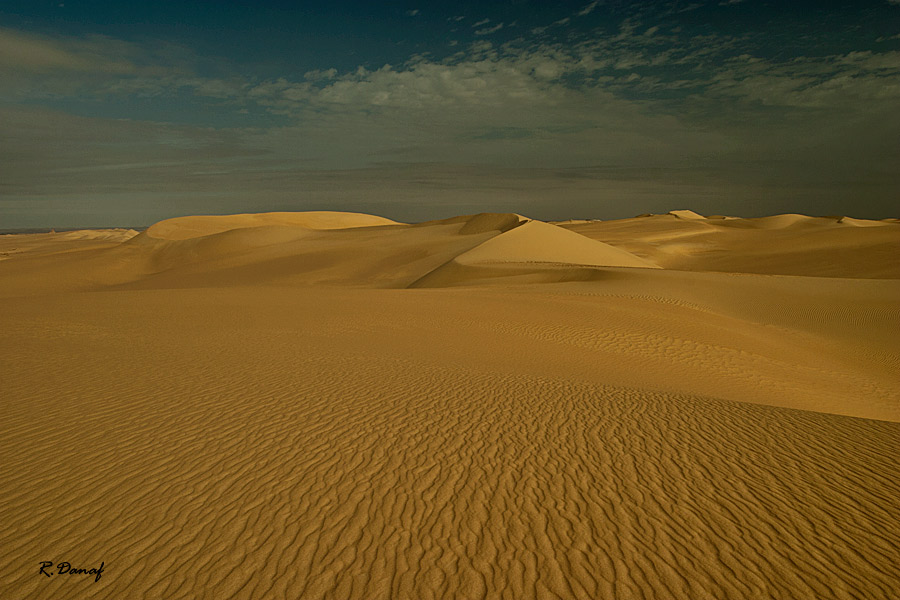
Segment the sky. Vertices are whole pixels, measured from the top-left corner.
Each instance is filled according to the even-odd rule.
[[[751,217],[793,212],[881,219],[900,215],[900,0],[858,2],[733,0],[585,1],[248,1],[0,0],[0,228],[145,226],[173,216],[292,210],[343,210],[374,213],[409,223],[485,211],[516,212],[538,219],[619,218],[686,208],[702,213]]]

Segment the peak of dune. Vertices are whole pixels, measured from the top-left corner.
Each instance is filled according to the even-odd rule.
[[[546,222],[531,220],[487,240],[456,257],[413,283],[411,287],[446,287],[511,277],[529,283],[562,281],[589,278],[596,274],[596,267],[618,267],[659,268],[657,264],[625,251]]]
[[[856,227],[877,227],[887,225],[884,221],[861,219],[854,218],[845,216],[840,218],[839,223]]]
[[[666,214],[674,216],[681,219],[705,219],[705,217],[695,212],[690,210],[683,209],[681,210],[676,210],[670,211]]]
[[[654,264],[625,251],[548,223],[537,221],[530,221],[490,239],[455,259],[462,264],[495,263],[513,262],[522,263],[552,263],[599,266],[633,267],[656,268]]]
[[[514,213],[479,213],[467,219],[459,233],[465,235],[483,233],[491,231],[495,231],[506,232],[517,227],[529,219]]]
[[[329,211],[307,211],[305,212],[278,212],[251,214],[219,215],[207,215],[179,217],[158,222],[146,230],[146,236],[154,239],[181,240],[211,235],[237,229],[266,226],[289,226],[317,230],[344,229],[375,226],[394,225],[400,224],[384,217],[360,213]]]
[[[752,219],[743,220],[752,224],[756,227],[762,229],[781,229],[823,226],[832,226],[840,223],[840,217],[816,217],[794,213],[781,214]]]
[[[531,219],[516,213],[499,213],[485,212],[482,213],[463,215],[442,219],[425,221],[412,225],[412,227],[420,228],[449,225],[461,225],[458,234],[467,235],[485,233],[493,231],[503,232]]]
[[[93,240],[97,241],[101,240],[115,242],[122,242],[137,236],[138,232],[132,229],[127,229],[117,228],[115,229],[94,229],[70,231],[58,235],[60,239],[69,240]]]

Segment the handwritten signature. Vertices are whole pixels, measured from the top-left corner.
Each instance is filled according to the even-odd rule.
[[[95,575],[95,582],[99,581],[104,570],[104,562],[101,562],[99,567],[87,569],[81,568],[73,568],[69,562],[61,562],[56,564],[56,574],[60,575],[64,574],[75,575]],[[51,561],[42,561],[40,564],[40,573],[50,578],[54,573],[50,569],[55,564]]]

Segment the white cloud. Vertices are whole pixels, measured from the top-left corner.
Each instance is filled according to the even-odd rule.
[[[490,23],[490,19],[486,18],[472,24],[473,29],[474,28],[479,27],[487,24]]]
[[[576,14],[579,16],[585,16],[589,14],[595,10],[600,3],[599,0],[595,0],[587,5],[581,10]]]
[[[305,73],[303,78],[309,81],[314,81],[334,79],[337,74],[337,70],[333,68],[325,70],[313,70]]]

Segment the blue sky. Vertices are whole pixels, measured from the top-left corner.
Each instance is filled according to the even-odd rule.
[[[0,2],[0,227],[145,225],[169,216],[274,210],[357,210],[412,221],[490,210],[514,211],[538,218],[616,218],[685,207],[709,214],[763,215],[787,211],[878,218],[898,215],[900,183],[900,0],[849,3],[740,1],[442,2],[146,2],[6,0]]]

